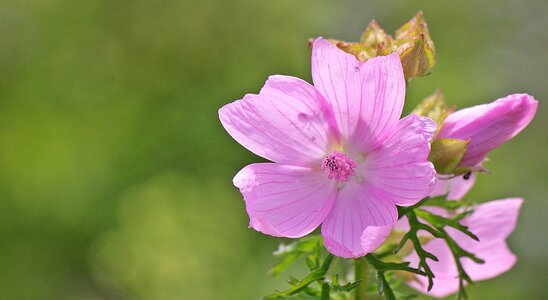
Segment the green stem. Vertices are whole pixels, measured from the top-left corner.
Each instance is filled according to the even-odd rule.
[[[356,289],[355,298],[355,300],[366,300],[367,298],[368,276],[368,264],[365,258],[360,258],[356,260],[355,269],[355,281],[360,280],[360,283]]]
[[[322,283],[321,298],[319,299],[324,300],[330,300],[330,285],[326,282],[324,282]]]

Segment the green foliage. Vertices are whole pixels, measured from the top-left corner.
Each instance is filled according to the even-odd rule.
[[[428,290],[432,288],[433,282],[432,280],[435,276],[428,265],[427,259],[438,261],[437,257],[424,250],[417,235],[418,230],[424,230],[431,234],[435,237],[444,239],[448,246],[455,260],[459,275],[459,287],[457,299],[466,298],[465,284],[473,284],[473,281],[464,269],[461,260],[464,258],[468,258],[479,264],[484,263],[484,260],[469,252],[460,247],[453,238],[449,235],[445,229],[447,227],[455,229],[465,234],[473,240],[479,241],[479,238],[473,233],[469,231],[468,227],[461,224],[460,221],[472,212],[467,203],[458,201],[449,201],[443,205],[438,198],[426,200],[423,204],[427,205],[431,202],[458,211],[451,217],[446,217],[434,214],[426,210],[416,207],[411,210],[406,210],[406,215],[409,221],[410,228],[409,232],[404,235],[399,247],[400,249],[407,240],[411,240],[419,258],[419,269],[423,269],[427,276],[429,281]],[[424,220],[426,223],[422,222],[420,219]]]
[[[302,295],[316,299],[344,298],[346,294],[355,291],[356,299],[361,299],[363,295],[370,292],[370,286],[367,280],[368,276],[368,265],[377,277],[376,286],[377,292],[389,300],[414,298],[416,296],[404,294],[394,289],[401,281],[393,281],[391,275],[395,272],[402,272],[428,277],[428,290],[432,288],[434,275],[429,265],[429,260],[438,261],[437,257],[423,248],[424,239],[419,232],[427,232],[435,238],[440,238],[445,240],[455,259],[459,273],[459,299],[466,296],[465,285],[474,283],[464,269],[461,262],[463,258],[470,259],[477,263],[484,263],[482,259],[460,247],[446,231],[447,227],[460,231],[474,240],[478,240],[477,236],[470,231],[468,227],[459,222],[472,212],[471,203],[464,201],[449,201],[441,197],[424,199],[412,206],[398,208],[400,217],[404,216],[408,219],[410,230],[403,235],[398,245],[390,251],[395,254],[410,240],[419,260],[418,268],[410,267],[408,262],[383,261],[381,257],[390,256],[389,252],[383,253],[378,256],[374,254],[369,254],[362,258],[356,260],[355,268],[356,272],[356,281],[339,284],[339,274],[334,274],[329,281],[327,275],[334,258],[330,253],[322,262],[322,240],[320,236],[313,235],[296,241],[288,245],[282,244],[274,254],[282,259],[270,271],[276,276],[286,269],[300,257],[303,256],[310,271],[304,278],[300,280],[290,276],[288,281],[290,288],[265,297],[265,299],[271,299],[286,298],[297,295]],[[422,208],[426,206],[436,206],[448,209],[449,215],[444,217]]]
[[[276,256],[281,257],[281,261],[272,268],[270,272],[276,276],[286,269],[300,257],[304,256],[309,270],[308,274],[302,279],[298,279],[290,276],[287,282],[292,286],[288,289],[274,293],[263,298],[266,299],[275,299],[286,298],[297,295],[304,295],[308,297],[317,297],[313,299],[331,299],[332,293],[338,294],[333,296],[337,297],[350,292],[360,285],[360,281],[350,282],[343,284],[339,283],[339,274],[334,274],[329,281],[327,274],[335,258],[332,254],[326,254],[322,261],[322,238],[318,235],[311,235],[300,239],[288,245],[282,244],[274,254]]]
[[[427,206],[431,206],[444,208],[450,211],[454,211],[460,208],[465,207],[469,207],[472,205],[470,201],[466,200],[447,200],[443,197],[439,196],[441,197],[436,197],[428,198],[427,197],[425,202]]]
[[[283,259],[268,271],[275,276],[277,276],[286,269],[297,259],[302,255],[306,255],[306,262],[310,270],[318,268],[320,261],[320,255],[322,239],[320,235],[310,235],[310,236],[302,238],[288,245],[281,244],[276,252],[273,254]]]
[[[428,264],[427,259],[435,261],[440,261],[437,257],[431,253],[424,250],[421,243],[418,233],[420,230],[424,230],[430,233],[437,238],[441,238],[444,236],[436,230],[425,224],[420,222],[417,218],[414,210],[407,210],[406,213],[409,223],[410,229],[403,237],[401,241],[396,250],[397,253],[404,245],[407,241],[411,241],[416,252],[419,258],[419,269],[422,269],[428,278],[428,290],[432,289],[434,275]]]
[[[294,295],[304,290],[307,294],[315,295],[316,294],[314,290],[308,290],[309,285],[316,282],[320,282],[320,285],[322,289],[321,295],[329,294],[329,289],[323,286],[327,283],[323,282],[331,264],[335,256],[328,254],[321,266],[311,269],[309,274],[305,276],[302,280],[298,280],[291,278],[288,282],[292,287],[288,289],[283,291],[278,291],[275,293],[264,297],[265,300],[273,299],[286,298],[290,296]]]
[[[345,292],[349,292],[351,291],[360,285],[361,281],[359,281],[349,282],[343,285],[340,285],[338,281],[338,274],[335,274],[332,279],[331,282],[332,288],[334,291]]]

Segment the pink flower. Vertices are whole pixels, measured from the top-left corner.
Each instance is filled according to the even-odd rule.
[[[479,105],[463,109],[449,115],[445,120],[437,138],[452,138],[466,140],[471,140],[467,146],[467,150],[460,164],[462,166],[472,167],[481,163],[489,152],[507,141],[516,135],[528,125],[536,113],[538,103],[532,96],[525,94],[514,94],[487,104]]]
[[[445,228],[453,239],[464,249],[485,260],[485,264],[478,264],[468,259],[461,260],[464,268],[473,281],[479,281],[493,278],[511,269],[516,261],[516,257],[507,247],[506,239],[514,230],[523,199],[519,198],[510,198],[506,199],[491,201],[477,206],[474,212],[469,216],[462,220],[462,225],[469,226],[469,230],[479,237],[479,241],[474,240],[459,231],[449,228]],[[429,261],[429,265],[435,275],[433,289],[427,293],[428,279],[419,275],[416,281],[408,282],[408,285],[421,292],[436,297],[441,298],[458,291],[458,271],[453,257],[444,239],[434,239],[424,246],[425,250],[432,253],[438,258],[440,262]],[[406,260],[413,265],[418,265],[418,257],[414,251]]]
[[[243,194],[251,228],[272,236],[296,238],[309,234],[322,224],[321,230],[326,248],[335,255],[348,258],[363,256],[384,240],[384,234],[376,232],[377,228],[394,224],[398,217],[396,205],[406,206],[415,204],[429,193],[435,182],[435,170],[428,160],[429,142],[436,129],[435,123],[429,119],[415,115],[408,116],[400,120],[405,94],[405,82],[401,64],[397,54],[371,59],[363,63],[319,37],[312,47],[312,75],[314,86],[298,78],[287,76],[270,76],[258,95],[249,93],[242,99],[229,104],[219,110],[220,119],[224,127],[233,138],[249,150],[273,162],[252,164],[245,167],[235,176],[234,183]],[[365,239],[374,239],[362,246],[362,235],[366,235]]]
[[[479,166],[489,152],[512,138],[524,129],[530,122],[536,113],[538,102],[532,96],[525,94],[513,94],[490,103],[466,108],[449,115],[443,124],[437,138],[449,138],[465,140],[470,140],[460,166],[473,167]],[[430,196],[438,196],[448,193],[447,200],[459,200],[474,185],[475,175],[471,175],[468,180],[458,177],[448,180],[439,180]]]

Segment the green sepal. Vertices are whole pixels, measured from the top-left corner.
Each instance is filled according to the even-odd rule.
[[[455,109],[455,107],[448,108],[446,104],[444,96],[438,88],[435,93],[422,100],[417,106],[411,113],[430,118],[437,123],[437,129],[433,139],[435,139],[439,131],[440,131],[447,116],[452,113]]]
[[[429,155],[428,160],[433,163],[437,173],[442,174],[453,174],[455,170],[459,165],[466,152],[466,148],[469,142],[469,141],[457,139],[442,138],[434,141],[431,145],[431,150]]]

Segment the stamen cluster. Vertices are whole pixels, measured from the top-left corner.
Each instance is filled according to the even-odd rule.
[[[326,158],[322,164],[322,168],[329,179],[333,179],[338,182],[345,181],[349,181],[350,177],[356,174],[355,169],[358,165],[352,159],[345,154],[338,151],[335,151],[330,155]]]

